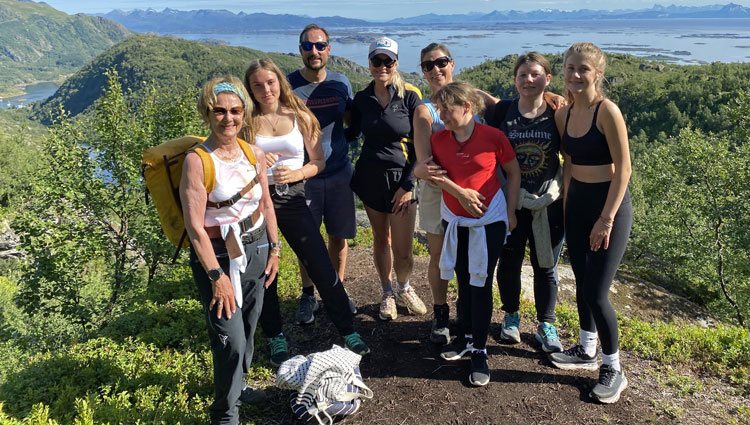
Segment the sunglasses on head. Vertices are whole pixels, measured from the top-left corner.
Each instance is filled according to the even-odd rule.
[[[384,64],[386,68],[390,68],[395,64],[396,60],[392,59],[389,57],[382,58],[382,57],[375,56],[371,58],[370,57],[370,61],[373,66],[373,67],[377,68],[383,66]]]
[[[229,113],[235,116],[244,115],[244,107],[234,107],[228,110],[224,108],[219,107],[215,107],[211,109],[211,111],[215,117],[222,117]]]
[[[300,43],[301,48],[305,51],[310,51],[315,47],[318,51],[322,51],[326,49],[330,43],[326,42],[314,42],[304,41]]]
[[[452,60],[452,58],[448,56],[443,56],[431,61],[423,61],[420,65],[423,72],[429,72],[436,66],[441,69],[446,67]]]

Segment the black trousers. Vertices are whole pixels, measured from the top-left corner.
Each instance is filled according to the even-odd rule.
[[[500,254],[506,231],[506,223],[501,221],[493,223],[484,226],[488,260],[487,271],[487,277],[482,288],[470,285],[469,255],[469,229],[465,227],[458,227],[457,254],[455,270],[458,289],[458,302],[457,310],[459,326],[462,333],[472,335],[474,348],[481,349],[486,348],[487,338],[493,310],[493,300],[492,293],[495,270]],[[444,221],[444,225],[448,224]]]
[[[616,314],[608,298],[609,289],[625,252],[632,225],[632,205],[629,191],[627,191],[615,216],[608,249],[600,249],[595,252],[590,249],[589,236],[594,224],[599,218],[609,190],[610,182],[594,183],[585,183],[572,179],[568,191],[566,210],[566,239],[570,261],[576,280],[576,299],[581,329],[598,333],[604,354],[612,354],[618,351],[619,339]]]
[[[526,208],[516,211],[517,226],[511,233],[502,250],[498,267],[497,278],[502,306],[502,310],[509,313],[517,312],[520,307],[521,281],[521,272],[526,250],[527,240],[530,248],[530,259],[533,270],[534,282],[534,297],[538,322],[554,323],[558,286],[557,263],[563,244],[565,233],[563,219],[563,201],[560,199],[547,206],[547,214],[554,265],[550,267],[540,267],[537,258],[536,243],[532,230],[532,212]]]
[[[329,318],[342,336],[354,333],[353,316],[349,307],[347,295],[337,273],[330,260],[325,242],[306,203],[303,181],[290,185],[288,194],[281,196],[276,193],[272,184],[271,191],[278,226],[287,242],[307,271],[320,295]],[[260,323],[266,337],[273,337],[282,332],[282,318],[279,305],[277,279],[266,289]]]
[[[210,407],[211,424],[239,424],[239,397],[244,385],[244,377],[250,368],[254,352],[254,336],[264,296],[265,269],[269,252],[267,234],[263,231],[263,236],[258,240],[244,245],[245,253],[249,257],[245,272],[240,275],[243,305],[230,318],[224,317],[218,319],[216,315],[216,307],[209,311],[208,306],[213,296],[212,284],[192,248],[190,252],[190,264],[199,295],[207,325],[213,360],[215,400]],[[225,273],[229,275],[229,262],[224,241],[220,239],[212,239],[212,244],[219,263]]]

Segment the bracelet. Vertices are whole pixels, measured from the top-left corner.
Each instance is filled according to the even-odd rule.
[[[614,220],[607,219],[602,216],[599,217],[605,227],[608,228],[612,228],[613,226]]]
[[[306,175],[305,177],[304,169],[302,168],[300,168],[300,171],[302,175],[303,176],[301,180],[304,180],[302,181],[306,180]]]
[[[281,249],[277,247],[275,247],[270,250],[269,255],[272,255],[280,258]]]

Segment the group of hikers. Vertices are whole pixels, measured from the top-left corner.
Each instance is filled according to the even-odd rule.
[[[384,321],[397,319],[397,304],[416,315],[425,315],[428,309],[410,284],[413,265],[412,243],[417,213],[420,227],[427,235],[430,258],[427,276],[434,301],[430,340],[443,346],[441,356],[445,361],[469,360],[469,382],[477,387],[490,383],[486,346],[493,309],[493,280],[498,282],[504,315],[499,338],[510,343],[519,343],[521,270],[528,242],[534,275],[534,295],[538,324],[535,338],[554,366],[564,369],[599,369],[599,378],[589,396],[605,404],[617,401],[628,384],[619,361],[617,319],[607,294],[626,247],[632,220],[628,182],[631,170],[626,127],[620,110],[602,91],[606,59],[604,53],[592,43],[575,43],[564,53],[565,98],[545,92],[553,76],[549,61],[536,51],[519,56],[513,72],[518,98],[511,101],[500,100],[464,82],[453,81],[454,60],[447,46],[433,42],[420,51],[420,66],[431,92],[429,99],[403,80],[398,70],[399,48],[395,40],[382,36],[369,45],[368,60],[372,81],[355,95],[346,76],[326,68],[332,46],[327,30],[313,23],[302,30],[298,44],[304,66],[286,76],[270,59],[253,60],[242,79],[231,76],[214,78],[204,85],[197,107],[211,133],[202,145],[186,156],[179,193],[190,244],[190,263],[204,308],[213,356],[215,399],[210,409],[212,423],[238,424],[240,404],[264,401],[266,394],[243,383],[254,353],[253,339],[258,322],[268,339],[271,362],[278,366],[290,356],[276,289],[280,250],[279,229],[299,261],[303,284],[296,321],[301,324],[313,323],[319,305],[313,289],[317,288],[328,316],[349,350],[364,356],[371,351],[353,326],[357,307],[345,290],[348,241],[356,232],[354,193],[362,201],[373,231],[373,259],[382,292],[378,315]],[[564,351],[554,325],[558,283],[556,267],[564,239],[576,280],[576,299],[580,322],[580,342]],[[448,282],[455,274],[457,285],[457,332],[452,336],[449,325]],[[349,160],[348,144],[362,135],[364,142],[354,168]],[[598,364],[597,341],[601,342],[602,366]],[[324,222],[328,245],[319,230]]]

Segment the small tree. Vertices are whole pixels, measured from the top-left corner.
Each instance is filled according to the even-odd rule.
[[[151,89],[142,98],[134,99],[123,92],[116,72],[110,69],[104,95],[97,103],[92,114],[72,121],[62,112],[59,122],[51,129],[47,146],[50,161],[37,177],[26,209],[16,223],[23,235],[23,243],[31,258],[27,272],[21,282],[18,299],[20,305],[30,314],[37,310],[58,312],[84,327],[98,327],[129,297],[137,293],[144,282],[151,283],[160,265],[170,260],[173,249],[163,237],[153,208],[145,203],[140,165],[142,152],[145,148],[185,133],[193,133],[200,129],[194,105],[194,92],[174,96]]]
[[[705,302],[714,307],[714,311],[726,317],[732,317],[743,327],[750,313],[750,191],[750,147],[746,140],[732,140],[732,136],[718,136],[687,129],[663,145],[643,154],[638,164],[641,189],[647,209],[637,224],[636,245],[647,253],[650,260],[659,264],[661,270],[673,278],[692,285]]]

